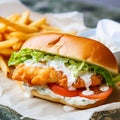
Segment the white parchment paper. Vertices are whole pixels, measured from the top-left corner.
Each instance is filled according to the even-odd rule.
[[[111,96],[106,104],[101,106],[85,110],[81,110],[75,109],[70,107],[44,100],[35,98],[24,98],[23,92],[16,83],[15,81],[9,79],[4,77],[3,73],[0,70],[0,104],[8,106],[13,109],[19,113],[23,115],[23,117],[28,117],[39,120],[77,120],[81,119],[85,120],[89,120],[92,115],[95,111],[107,110],[119,108],[120,104],[120,88],[116,88],[114,92]],[[64,30],[65,31],[74,30],[79,33],[80,33],[86,30],[88,28],[84,25],[83,14],[80,13],[75,11],[76,12],[56,14],[49,13],[51,14],[46,14],[44,15],[48,18],[48,22],[52,25],[56,26]],[[14,13],[20,13],[28,9],[19,2],[20,1],[14,0],[1,0],[0,3],[0,15],[6,17]],[[31,16],[35,19],[42,16],[42,15],[39,14],[34,12],[31,12]],[[67,107],[69,109],[64,109]]]

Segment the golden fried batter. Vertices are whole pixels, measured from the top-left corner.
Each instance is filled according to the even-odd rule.
[[[44,68],[37,66],[27,66],[23,64],[21,64],[17,66],[13,73],[12,78],[15,80],[22,81],[26,83],[29,83],[29,85],[43,85],[49,83],[56,83],[63,87],[67,88],[67,81],[68,83],[67,76],[61,71],[57,71],[52,67],[48,68]],[[102,82],[102,77],[99,75],[93,74],[91,77],[92,82],[91,86],[96,86],[101,84]],[[77,88],[81,88],[85,87],[84,79],[83,81],[80,77],[75,81],[77,82],[73,83],[73,87]]]
[[[26,83],[29,83],[31,85],[41,85],[49,83],[56,82],[58,80],[58,76],[57,73],[54,68],[43,68],[35,66],[34,67],[32,66],[26,66],[23,64],[19,64],[21,65],[18,65],[13,73],[12,78],[12,79],[22,81]]]
[[[103,78],[99,75],[94,74],[92,75],[91,76],[91,86],[95,86],[100,85],[102,84],[102,80]],[[85,87],[85,85],[84,80],[83,80],[80,78],[78,78],[74,84],[73,82],[73,86],[76,88],[80,88]]]

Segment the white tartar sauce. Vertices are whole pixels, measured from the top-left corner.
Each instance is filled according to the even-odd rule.
[[[50,61],[46,64],[50,67],[54,67],[57,71],[61,71],[67,76],[67,80],[68,84],[67,82],[68,86],[67,84],[69,90],[75,90],[74,86],[73,88],[72,85],[75,81],[76,79],[73,74],[71,70],[66,67],[63,62],[57,60],[55,61]]]
[[[94,94],[94,91],[90,90],[89,88],[91,84],[91,75],[94,73],[86,73],[79,76],[81,77],[79,78],[83,79],[85,84],[86,90],[85,90],[81,93],[84,95],[90,95]]]
[[[84,73],[86,74],[81,74],[80,77],[83,81],[84,80],[85,85],[88,90],[91,84],[91,77],[92,73]]]
[[[45,65],[39,62],[35,62],[32,60],[27,60],[23,63],[27,66],[32,66],[43,67],[47,67]]]
[[[79,105],[84,105],[82,106],[86,105],[93,104],[97,101],[99,100],[97,99],[90,99],[78,96],[74,97],[65,97],[57,94],[51,91],[47,85],[39,86],[28,87],[24,85],[24,88],[27,87],[27,89],[30,93],[31,90],[37,90],[40,94],[47,95],[53,98],[60,98],[65,100],[68,104]],[[27,92],[26,92],[26,93],[30,94]]]
[[[75,110],[75,108],[67,105],[64,105],[63,108],[66,112],[71,112]]]
[[[73,71],[66,67],[62,61],[56,60],[49,61],[45,64],[39,63],[41,62],[35,63],[35,62],[31,60],[27,60],[25,63],[25,65],[30,66],[36,66],[45,68],[49,67],[53,67],[58,71],[62,71],[67,77],[67,85],[69,90],[75,90],[75,89],[72,85],[76,80],[76,78],[74,76]],[[86,86],[86,90],[84,91],[83,92],[84,95],[89,95],[94,94],[94,91],[90,90],[89,88],[91,84],[91,75],[94,73],[84,73],[86,74],[81,74],[79,77],[84,80],[85,86]]]
[[[105,85],[102,85],[99,87],[100,91],[104,91],[102,92],[109,90],[109,86]]]
[[[85,95],[90,95],[94,94],[94,91],[90,90],[86,90],[82,91],[82,94]]]
[[[25,89],[24,96],[25,98],[29,98],[33,97],[32,92],[31,94],[32,87],[26,86],[28,85],[23,85],[24,91]]]
[[[41,62],[36,63],[32,60],[28,60],[24,62],[25,65],[30,66],[36,66],[45,68],[50,67],[54,67],[57,71],[61,71],[67,76],[68,82],[67,80],[68,84],[68,89],[71,90],[75,90],[74,86],[73,88],[72,85],[75,81],[76,79],[73,74],[71,70],[66,67],[63,62],[58,60],[49,61],[45,64],[47,65],[40,63]]]

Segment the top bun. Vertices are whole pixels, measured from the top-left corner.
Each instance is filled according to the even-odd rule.
[[[28,48],[35,49],[51,53],[60,55],[71,58],[79,60],[88,62],[89,63],[103,67],[113,73],[117,74],[118,72],[118,64],[113,54],[106,46],[99,42],[94,40],[77,36],[69,35],[70,34],[56,33],[46,33],[42,34],[38,35],[40,36],[33,37],[28,40],[23,44],[22,48]]]

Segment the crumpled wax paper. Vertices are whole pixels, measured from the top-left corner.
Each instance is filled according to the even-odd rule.
[[[26,98],[24,97],[24,93],[19,87],[16,83],[16,82],[10,79],[4,77],[3,73],[0,70],[0,104],[8,106],[24,116],[21,119],[25,117],[28,117],[39,120],[77,120],[81,119],[85,120],[89,120],[93,113],[98,111],[114,109],[120,108],[120,88],[115,88],[114,92],[108,100],[108,101],[105,105],[101,105],[101,106],[85,110],[76,109],[68,106],[55,103],[41,99],[35,98]],[[49,23],[52,25],[57,26],[64,30],[64,31],[68,31],[71,29],[75,30],[78,34],[78,35],[84,31],[88,28],[84,25],[83,14],[75,11],[75,12],[55,14],[49,13],[51,14],[45,14]],[[1,0],[0,3],[0,15],[6,17],[14,13],[20,13],[26,10],[28,10],[28,8],[22,5],[19,1],[15,0]],[[101,28],[97,26],[97,28],[101,30],[99,31],[95,30],[94,36],[98,36],[94,38],[98,38],[103,39],[105,38],[104,33],[110,30],[108,29],[104,29],[105,31],[103,32]],[[44,15],[42,15],[34,12],[31,12],[32,17],[35,19],[40,17]],[[103,28],[104,28],[104,24],[101,23]],[[112,26],[112,30],[114,26],[115,25]],[[104,37],[102,38],[103,35]]]

